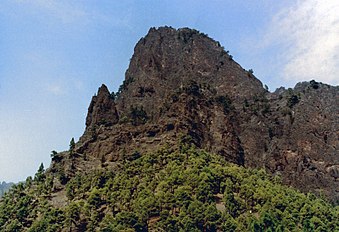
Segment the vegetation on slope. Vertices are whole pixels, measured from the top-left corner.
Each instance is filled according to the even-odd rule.
[[[70,204],[61,208],[56,208],[51,205],[50,198],[53,181],[52,176],[47,176],[41,166],[34,179],[28,178],[26,182],[18,184],[4,196],[0,203],[0,231],[151,231],[339,231],[339,207],[335,207],[311,194],[306,195],[280,184],[279,177],[273,177],[266,174],[264,170],[248,169],[225,162],[222,157],[201,151],[182,144],[180,152],[167,148],[153,153],[141,155],[137,152],[122,161],[114,171],[104,170],[96,170],[88,174],[79,173],[66,184],[66,193]]]

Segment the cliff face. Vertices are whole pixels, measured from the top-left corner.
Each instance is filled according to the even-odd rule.
[[[136,151],[141,154],[164,146],[181,147],[180,141],[190,141],[198,147],[221,155],[231,162],[250,167],[264,167],[272,173],[281,176],[284,183],[298,188],[303,191],[321,192],[333,200],[339,200],[338,185],[339,168],[338,143],[339,126],[338,121],[339,108],[338,88],[312,81],[298,84],[294,89],[281,89],[273,93],[266,92],[260,81],[234,61],[230,55],[215,41],[195,30],[185,28],[177,30],[169,27],[163,27],[156,29],[152,28],[147,35],[138,42],[124,81],[117,94],[110,94],[106,87],[102,86],[90,105],[86,122],[86,131],[76,146],[77,157],[67,175],[89,168],[88,162],[99,160],[102,166],[114,165],[116,161],[132,156]]]
[[[127,89],[121,93],[118,103],[118,107],[122,112],[125,107],[129,108],[133,105],[138,104],[142,105],[147,113],[155,116],[159,116],[159,109],[163,104],[165,99],[172,95],[177,91],[193,82],[208,87],[214,91],[211,95],[228,95],[234,97],[234,100],[240,101],[246,97],[248,98],[264,92],[261,82],[240,67],[224,50],[219,43],[196,31],[187,28],[176,30],[172,28],[164,27],[157,30],[152,27],[146,37],[141,39],[137,44],[127,72],[125,83],[129,83]]]
[[[333,200],[338,201],[339,197],[337,190],[339,186],[337,181],[339,168],[338,145],[338,87],[333,87],[312,81],[297,84],[296,88],[270,94],[266,94],[266,98],[264,107],[260,114],[255,112],[242,118],[240,140],[244,141],[245,159],[245,165],[252,167],[263,166],[272,173],[282,175],[284,183],[291,185],[305,192],[311,191],[326,195]]]

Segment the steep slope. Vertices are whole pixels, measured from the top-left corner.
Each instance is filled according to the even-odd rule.
[[[239,66],[223,49],[218,43],[197,31],[185,28],[177,30],[167,27],[157,29],[151,28],[148,35],[137,43],[129,68],[126,72],[126,78],[118,93],[115,102],[114,111],[118,112],[119,124],[106,129],[98,134],[106,134],[110,144],[116,145],[106,148],[105,141],[99,149],[98,143],[102,140],[96,140],[93,144],[97,149],[90,152],[97,156],[101,155],[115,160],[118,151],[124,149],[131,152],[131,147],[135,149],[143,149],[142,141],[154,141],[144,149],[149,149],[158,144],[176,142],[179,134],[187,134],[191,136],[196,145],[224,155],[234,162],[243,164],[243,151],[236,131],[237,123],[232,109],[236,106],[240,107],[244,99],[265,93],[260,81]],[[86,132],[80,143],[87,143],[97,131],[100,124],[87,124]],[[98,97],[106,96],[107,100],[113,102],[108,95],[99,91]],[[90,109],[88,118],[94,117]],[[99,104],[98,108],[106,109],[106,107]],[[84,149],[80,149],[79,153],[84,153]],[[119,125],[128,123],[123,128]],[[101,121],[106,118],[100,118]]]

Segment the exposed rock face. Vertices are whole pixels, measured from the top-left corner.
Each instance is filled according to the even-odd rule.
[[[94,126],[98,126],[102,125],[109,126],[117,123],[118,121],[118,114],[115,105],[114,98],[113,98],[105,85],[103,85],[99,88],[98,93],[98,95],[93,97],[89,107],[87,116],[86,121],[86,127],[89,128],[93,128]]]
[[[241,133],[240,138],[244,145],[245,155],[245,164],[252,167],[256,167],[261,166],[273,173],[282,175],[284,182],[306,192],[310,191],[324,194],[336,201],[339,199],[339,186],[335,171],[339,162],[338,151],[338,136],[339,132],[338,117],[339,110],[338,105],[338,87],[334,87],[318,83],[311,81],[311,83],[299,83],[294,89],[266,95],[269,110],[263,114],[253,114],[249,117],[243,118],[247,114],[242,114]],[[314,82],[317,86],[315,89]]]
[[[204,87],[213,89],[212,95],[228,95],[233,97],[235,101],[242,102],[243,98],[250,98],[257,94],[263,93],[262,83],[232,60],[231,56],[226,53],[219,43],[211,39],[195,30],[185,28],[177,30],[169,27],[164,27],[157,29],[151,28],[147,36],[139,41],[134,50],[134,54],[131,60],[130,66],[126,72],[126,90],[122,91],[117,102],[117,106],[120,112],[125,108],[129,109],[132,105],[141,104],[149,116],[159,117],[159,111],[163,104],[165,99],[169,97],[179,90],[193,82]],[[238,95],[239,91],[243,94]]]
[[[101,160],[102,165],[110,165],[131,155],[136,151],[142,153],[165,146],[181,146],[179,141],[191,140],[196,146],[221,155],[232,162],[251,167],[262,167],[274,174],[281,175],[285,183],[306,191],[321,192],[333,200],[339,200],[338,167],[339,163],[338,150],[338,136],[339,132],[338,117],[339,111],[338,87],[334,87],[312,81],[299,84],[293,89],[286,90],[282,88],[274,93],[269,93],[262,87],[262,83],[233,60],[231,56],[215,41],[195,30],[185,28],[177,30],[169,27],[163,27],[158,29],[151,28],[148,35],[138,42],[124,81],[115,100],[104,85],[100,88],[97,96],[93,97],[86,121],[86,131],[77,144],[77,155]],[[74,170],[81,170],[79,163]]]

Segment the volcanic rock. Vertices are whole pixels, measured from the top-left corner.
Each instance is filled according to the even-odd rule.
[[[176,30],[170,27],[152,28],[137,44],[123,83],[116,94],[110,94],[106,86],[102,86],[90,104],[86,121],[86,131],[77,144],[76,151],[79,156],[100,160],[103,166],[114,165],[117,161],[127,159],[137,153],[142,154],[163,147],[180,147],[182,142],[188,141],[197,147],[219,154],[229,161],[249,167],[265,169],[274,175],[281,176],[284,183],[300,189],[305,192],[311,191],[318,194],[322,194],[335,201],[339,201],[338,167],[339,163],[338,148],[339,125],[338,121],[339,109],[338,88],[313,81],[300,83],[293,89],[280,88],[274,93],[268,92],[251,72],[244,70],[220,44],[207,36],[195,30],[184,28]]]

